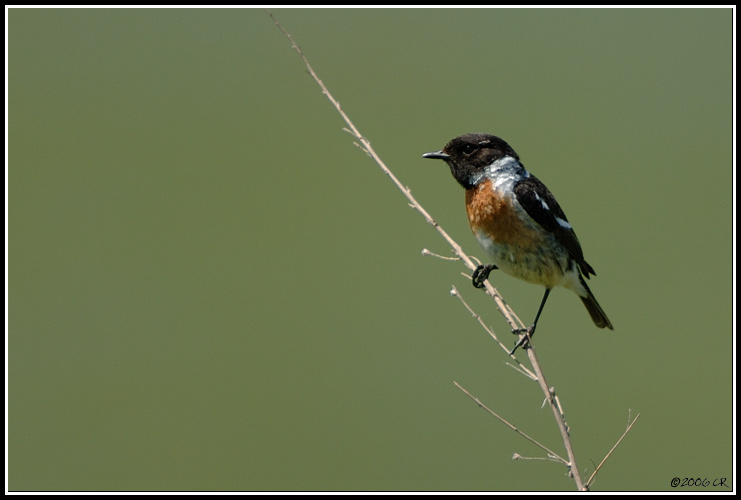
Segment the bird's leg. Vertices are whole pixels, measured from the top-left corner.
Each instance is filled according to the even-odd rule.
[[[528,349],[530,340],[534,334],[537,323],[548,297],[550,292],[550,288],[546,288],[544,295],[533,323],[529,328],[521,328],[513,329],[511,333],[518,335],[525,334],[516,344],[510,354],[513,355],[517,348],[521,346]]]
[[[480,265],[476,268],[472,274],[472,280],[474,288],[484,288],[484,283],[488,278],[489,275],[492,270],[496,270],[497,266],[490,264],[488,265]]]

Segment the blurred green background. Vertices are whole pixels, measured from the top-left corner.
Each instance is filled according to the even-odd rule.
[[[506,358],[449,291],[452,284],[509,344],[506,324],[486,296],[470,287],[462,264],[421,256],[423,247],[448,256],[450,249],[352,140],[294,51],[263,10],[11,9],[8,15],[8,238],[8,469],[10,490],[573,490],[563,466],[547,461],[512,461],[512,455],[541,456],[540,451],[488,415],[452,385],[457,381],[497,412],[556,451],[562,451],[561,439],[538,386],[508,367]],[[638,411],[641,420],[601,471],[593,490],[729,491],[727,487],[671,488],[671,478],[724,478],[732,488],[733,393],[732,248],[732,13],[731,9],[510,10],[277,9],[274,13],[306,53],[317,72],[388,165],[467,252],[482,256],[466,222],[462,192],[443,163],[420,158],[463,132],[481,131],[503,136],[558,197],[598,275],[589,284],[617,329],[597,330],[577,297],[562,288],[552,294],[538,328],[538,355],[564,406],[580,467],[588,477]],[[492,281],[524,320],[532,319],[543,290],[495,272]]]

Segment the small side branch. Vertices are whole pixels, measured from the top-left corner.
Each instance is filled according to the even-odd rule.
[[[454,286],[450,290],[451,295],[458,298],[462,304],[481,326],[497,343],[504,352],[517,364],[514,368],[529,378],[534,381],[538,379],[534,373],[520,362],[513,354],[510,354],[510,349],[503,344],[498,338],[492,329],[482,320],[481,316],[476,313],[463,298],[458,289]]]
[[[490,409],[478,399],[456,382],[454,381],[455,386],[475,402],[482,408],[499,420],[512,430],[546,452],[549,458],[562,463],[568,465],[568,461],[563,458],[525,433],[502,417]],[[514,456],[519,458],[517,455]]]
[[[598,472],[607,460],[630,431],[640,416],[640,412],[627,427],[625,431],[603,459],[589,478],[585,485],[586,489],[588,489],[596,477]]]

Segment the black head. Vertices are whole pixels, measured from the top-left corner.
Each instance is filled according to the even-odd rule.
[[[498,137],[492,135],[480,133],[472,133],[457,137],[449,142],[441,151],[423,154],[424,158],[444,160],[449,166],[454,177],[464,188],[469,189],[473,187],[472,180],[489,165],[505,156],[509,156],[519,161],[519,156],[505,141]]]

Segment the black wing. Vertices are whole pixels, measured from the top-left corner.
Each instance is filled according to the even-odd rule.
[[[531,175],[515,184],[514,190],[517,200],[531,218],[548,231],[555,235],[556,239],[565,247],[569,254],[578,264],[583,274],[587,277],[595,274],[594,270],[584,259],[583,252],[577,237],[570,225],[564,213],[555,198],[545,185],[535,177]]]

